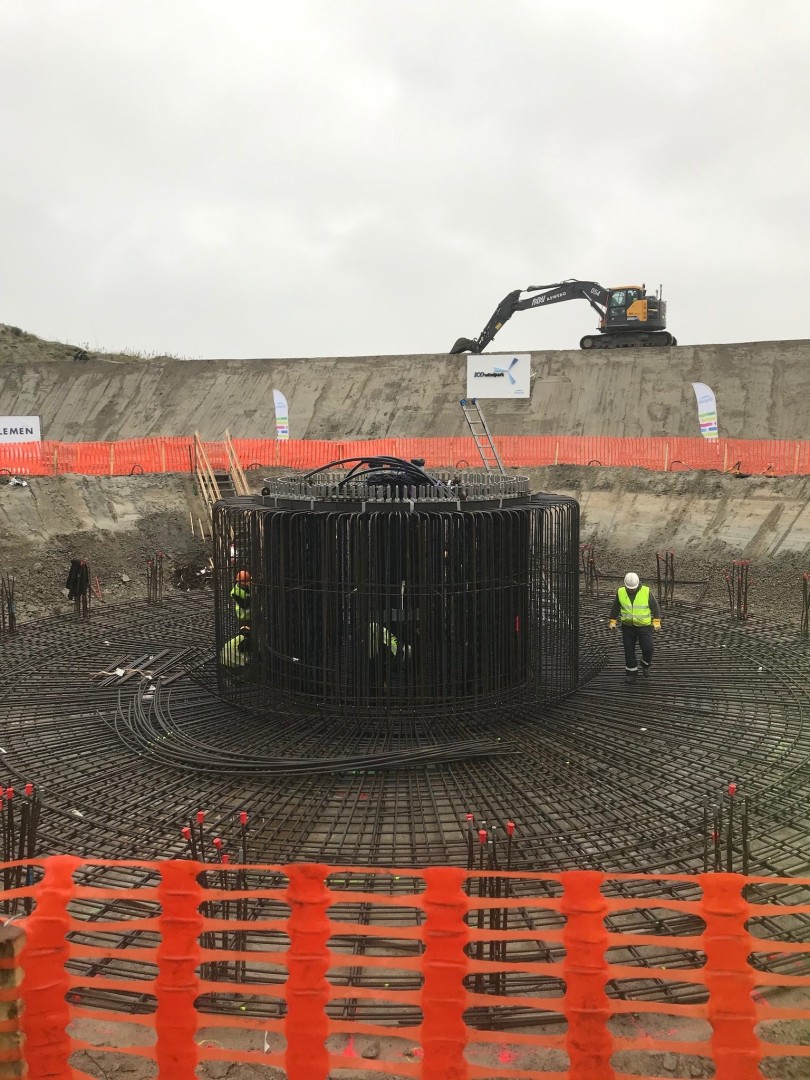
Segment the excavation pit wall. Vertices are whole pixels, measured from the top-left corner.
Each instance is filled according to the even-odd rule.
[[[185,360],[90,353],[86,361],[72,361],[73,349],[0,326],[0,399],[5,416],[40,415],[43,439],[69,442],[118,440],[199,433],[204,440],[221,439],[226,428],[243,439],[265,439],[274,433],[273,389],[283,391],[289,403],[290,437],[328,440],[452,436],[468,433],[458,400],[466,395],[467,356],[427,355],[234,360],[228,359]],[[799,440],[808,438],[807,401],[810,396],[810,341],[797,340],[593,352],[513,350],[531,353],[532,383],[530,399],[486,400],[486,418],[495,436],[530,435],[645,437],[689,437],[699,434],[693,382],[706,382],[717,394],[720,434],[733,439]]]
[[[727,602],[722,572],[735,559],[750,559],[755,583],[750,602],[751,612],[799,623],[803,571],[810,571],[810,477],[740,478],[713,472],[657,473],[645,469],[563,466],[542,468],[521,470],[530,476],[532,490],[576,497],[582,508],[581,542],[594,545],[598,569],[607,575],[604,589],[615,588],[614,578],[631,568],[654,580],[657,551],[674,550],[676,559],[676,580],[709,580],[706,605],[722,606]],[[122,477],[61,476],[28,478],[26,488],[0,482],[0,568],[15,576],[18,616],[21,620],[71,610],[63,590],[71,558],[85,558],[100,582],[108,603],[146,595],[145,561],[158,550],[167,554],[167,587],[171,587],[175,566],[207,565],[211,542],[199,539],[199,521],[210,536],[208,520],[189,474],[147,474]],[[258,491],[267,469],[249,472],[250,485]]]

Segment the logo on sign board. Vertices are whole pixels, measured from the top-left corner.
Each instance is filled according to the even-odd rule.
[[[511,370],[519,363],[519,357],[513,357],[508,367],[509,368],[500,368],[496,367],[495,371],[499,373],[504,374],[508,377],[512,385],[516,384],[516,380]]]

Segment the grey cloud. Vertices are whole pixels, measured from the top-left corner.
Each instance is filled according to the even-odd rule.
[[[0,256],[0,320],[63,339],[191,355],[320,355],[442,351],[459,335],[478,333],[499,299],[512,288],[577,276],[666,283],[672,328],[681,342],[805,336],[810,164],[806,134],[810,8],[796,0],[770,6],[736,0],[604,4],[581,0],[553,6],[532,0],[381,4],[379,0],[215,3],[206,0],[29,3],[13,0],[0,7],[0,133],[7,156],[0,183],[5,218]],[[573,346],[594,320],[583,304],[515,317],[496,341],[505,348]]]

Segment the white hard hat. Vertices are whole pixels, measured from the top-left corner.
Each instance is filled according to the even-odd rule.
[[[625,575],[624,582],[625,587],[632,590],[638,588],[640,584],[639,576],[635,572],[630,572]]]

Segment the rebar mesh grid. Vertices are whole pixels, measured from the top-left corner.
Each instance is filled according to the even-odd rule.
[[[703,806],[733,779],[751,800],[751,873],[803,873],[810,864],[810,730],[810,652],[806,640],[752,618],[741,624],[724,613],[668,613],[649,682],[626,686],[619,648],[604,628],[606,601],[582,600],[583,685],[565,701],[529,709],[522,705],[435,717],[431,725],[405,717],[388,731],[348,719],[330,724],[292,712],[274,717],[222,701],[200,675],[213,657],[211,597],[193,594],[164,602],[95,609],[89,620],[53,619],[26,626],[4,644],[7,659],[0,698],[1,758],[9,778],[34,782],[43,802],[42,850],[137,858],[185,857],[181,828],[198,808],[206,811],[206,837],[221,836],[232,851],[239,810],[250,812],[249,859],[257,861],[322,861],[348,865],[467,865],[469,811],[503,853],[505,822],[516,820],[513,869],[593,868],[669,872],[701,870],[704,856]],[[254,772],[229,770],[228,756],[267,758],[347,757],[369,751],[411,750],[441,741],[472,742],[483,737],[499,743],[498,754],[385,769]],[[678,970],[701,964],[691,951],[627,948],[625,960],[639,967],[639,979],[610,991],[647,1000],[695,1000],[693,983],[645,981],[643,968],[663,962]],[[690,928],[664,908],[623,915],[622,930],[654,926],[661,934],[689,934]],[[163,716],[166,727],[135,746],[123,730],[130,707],[146,717]],[[516,912],[509,928],[526,928],[527,956],[536,952],[544,923]],[[172,761],[167,749],[192,746],[198,760]],[[103,905],[87,903],[81,910],[89,923],[104,916]],[[244,976],[248,983],[266,978],[247,958]],[[762,936],[791,935],[773,918]],[[514,975],[514,992],[542,992]],[[363,1013],[367,1005],[347,1000],[345,1015]],[[347,973],[347,986],[364,985],[360,971]],[[262,1016],[268,1004],[259,997],[248,1006]],[[732,843],[733,866],[742,867],[738,840]],[[527,1022],[520,1010],[496,1023]],[[131,1008],[149,1007],[134,995],[124,996]],[[233,1005],[217,998],[210,1007],[228,1010]],[[661,887],[641,882],[648,898]],[[357,909],[354,922],[370,916]]]
[[[438,711],[421,724],[407,718],[397,725],[371,727],[353,719],[327,724],[293,711],[269,721],[265,714],[223,702],[199,677],[201,658],[211,661],[212,598],[204,593],[166,599],[161,607],[140,603],[96,609],[86,622],[61,617],[25,625],[3,644],[6,660],[0,694],[1,760],[9,777],[34,782],[44,801],[51,849],[146,857],[177,852],[176,828],[198,807],[226,816],[240,806],[251,809],[257,857],[277,861],[304,858],[361,863],[462,862],[466,855],[466,811],[488,822],[517,821],[523,866],[687,870],[702,858],[702,805],[733,780],[753,801],[752,872],[795,873],[810,865],[810,840],[802,833],[810,778],[810,650],[804,638],[753,619],[737,624],[724,613],[670,613],[660,636],[650,683],[625,686],[619,646],[604,627],[606,602],[582,600],[583,685],[565,701],[529,710],[523,705],[444,716]],[[357,751],[409,749],[483,737],[506,743],[506,751],[489,760],[462,761],[450,767],[311,773],[270,778],[228,768],[226,755],[341,758]],[[161,712],[179,744],[194,744],[198,760],[170,762],[166,730],[148,744],[130,747],[117,734],[133,701],[143,715]]]

